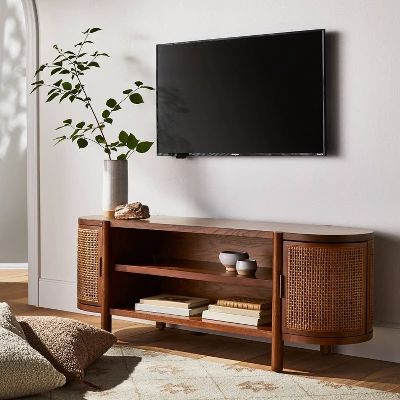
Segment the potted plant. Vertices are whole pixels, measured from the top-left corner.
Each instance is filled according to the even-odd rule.
[[[105,103],[104,110],[100,113],[96,112],[84,81],[85,73],[94,68],[100,68],[99,60],[104,57],[109,57],[108,53],[88,50],[93,43],[90,36],[102,28],[88,28],[83,34],[83,40],[74,45],[74,50],[64,50],[57,45],[52,46],[56,52],[56,56],[52,62],[41,65],[36,72],[35,76],[46,70],[49,72],[49,76],[56,78],[52,83],[39,80],[32,83],[33,89],[31,93],[42,87],[48,89],[46,102],[67,100],[71,102],[78,101],[86,108],[92,120],[74,121],[70,118],[63,120],[63,124],[55,129],[69,132],[54,139],[56,144],[66,141],[76,144],[79,149],[84,149],[90,144],[97,146],[105,154],[103,178],[103,212],[106,217],[113,217],[115,206],[128,203],[128,168],[127,161],[133,153],[146,153],[152,146],[154,142],[140,140],[133,134],[124,129],[117,134],[110,132],[116,113],[122,109],[122,103],[127,102],[138,105],[144,102],[142,95],[143,91],[155,89],[137,80],[133,85],[122,92],[123,96],[120,100],[109,98]]]

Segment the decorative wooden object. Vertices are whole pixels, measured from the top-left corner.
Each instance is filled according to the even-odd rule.
[[[111,316],[115,315],[155,321],[159,328],[171,324],[254,337],[265,338],[272,341],[271,367],[275,372],[283,369],[283,342],[288,341],[319,344],[323,354],[329,353],[333,344],[358,343],[372,338],[372,299],[373,233],[367,230],[341,227],[190,218],[152,217],[148,220],[118,220],[94,217],[80,217],[78,231],[78,307],[83,310],[101,312],[103,329],[111,330]],[[213,302],[222,297],[241,296],[264,300],[272,297],[272,324],[256,327],[216,321],[202,320],[201,316],[186,317],[135,311],[133,306],[140,298],[161,293],[169,293],[209,298]],[[255,277],[230,275],[219,262],[218,257],[221,250],[247,251],[251,258],[257,259],[258,267]]]

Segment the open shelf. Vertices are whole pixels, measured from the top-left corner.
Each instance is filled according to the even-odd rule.
[[[208,329],[221,332],[226,332],[255,337],[271,338],[272,336],[271,326],[267,325],[257,326],[250,326],[225,322],[207,320],[203,320],[200,315],[187,317],[164,314],[158,313],[137,311],[127,308],[111,308],[111,315],[135,318],[160,322],[203,329]]]
[[[136,265],[124,264],[114,264],[114,270],[118,272],[122,272],[184,279],[231,284],[235,285],[268,288],[272,287],[272,268],[258,268],[255,276],[251,277],[242,276],[235,274],[227,273],[222,265],[218,263],[198,261],[188,260],[173,260],[168,263],[158,264],[159,263],[149,264],[140,264]]]

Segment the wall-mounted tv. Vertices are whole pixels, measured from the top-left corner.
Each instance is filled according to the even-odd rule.
[[[325,105],[324,54],[325,30],[314,30],[220,39],[164,44],[157,44],[157,155],[171,155],[182,157],[189,155],[325,155]]]

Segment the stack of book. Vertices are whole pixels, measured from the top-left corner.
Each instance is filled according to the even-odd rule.
[[[208,305],[210,302],[208,299],[188,296],[183,296],[167,294],[161,294],[159,295],[153,296],[140,299],[140,303],[135,303],[135,310],[138,311],[151,312],[181,316],[189,316],[201,314],[205,310],[207,310]]]
[[[232,297],[218,300],[216,304],[209,305],[207,310],[202,313],[202,318],[212,320],[242,324],[246,325],[257,326],[271,323],[271,300],[263,300],[240,297]]]

